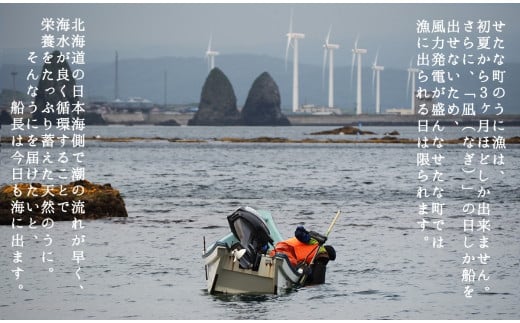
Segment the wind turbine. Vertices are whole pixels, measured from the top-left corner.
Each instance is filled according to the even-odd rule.
[[[412,81],[411,86],[412,93],[411,96],[411,110],[412,114],[415,114],[415,74],[420,72],[421,71],[417,68],[412,67],[412,60],[410,60],[409,68],[407,69],[408,73],[407,86],[407,94],[410,87],[410,77]]]
[[[374,79],[376,83],[376,105],[375,103],[376,114],[380,114],[380,73],[383,69],[384,71],[384,66],[378,66],[377,63],[378,57],[378,53],[377,51],[374,62],[372,66],[373,71],[372,80],[372,87],[374,87]]]
[[[352,50],[353,56],[352,55],[351,76],[351,81],[352,79],[353,69],[356,56],[357,56],[357,95],[356,99],[357,103],[356,110],[356,114],[358,115],[362,114],[362,74],[361,55],[367,53],[367,49],[362,49],[357,47],[358,42],[358,38],[357,36],[354,46]]]
[[[214,51],[211,49],[212,39],[212,35],[210,35],[209,43],[208,44],[208,48],[206,52],[206,58],[208,61],[209,70],[211,71],[215,66],[215,56],[219,55],[219,53],[218,51]]]
[[[293,52],[293,76],[292,111],[297,112],[299,108],[299,86],[298,63],[298,39],[302,39],[306,36],[302,33],[294,33],[292,30],[292,11],[291,13],[289,31],[286,35],[287,37],[287,45],[285,55],[285,64],[287,68],[287,63],[289,48],[292,44]]]
[[[323,67],[322,76],[324,77],[325,68],[327,61],[327,51],[329,58],[329,79],[328,102],[328,107],[333,109],[334,105],[334,60],[333,51],[339,48],[339,44],[333,44],[329,43],[331,30],[332,25],[330,27],[327,36],[325,40],[325,44],[323,46],[324,50],[323,63]]]

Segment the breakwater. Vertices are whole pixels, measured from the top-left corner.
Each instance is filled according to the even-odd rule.
[[[384,114],[378,115],[321,115],[299,114],[289,114],[287,116],[292,126],[333,126],[352,125],[356,126],[360,123],[367,126],[412,126],[417,125],[417,120],[422,119],[440,120],[440,122],[446,125],[454,125],[473,124],[481,119],[498,120],[502,121],[504,126],[520,126],[520,115],[504,115],[500,116],[490,115],[481,115],[473,117],[441,117],[409,115],[388,115]],[[103,115],[103,117],[108,123],[115,124],[162,124],[174,120],[181,125],[187,125],[189,120],[193,118],[193,113],[181,113],[177,114],[169,113],[150,113],[152,114],[136,113],[131,114],[125,113],[115,113],[108,115]]]

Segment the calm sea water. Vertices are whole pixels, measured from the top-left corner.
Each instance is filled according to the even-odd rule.
[[[462,205],[479,200],[460,190],[461,184],[478,183],[478,177],[462,173],[465,149],[448,145],[441,151],[447,156],[442,167],[444,196],[443,232],[429,229],[422,232],[417,222],[421,219],[416,191],[419,186],[416,145],[332,144],[232,144],[210,141],[206,143],[173,143],[162,141],[139,141],[127,143],[89,142],[86,154],[87,178],[93,182],[110,183],[123,194],[130,217],[83,222],[85,260],[77,278],[71,243],[75,234],[70,223],[58,222],[52,229],[18,229],[25,237],[21,279],[16,281],[11,269],[15,268],[11,241],[14,230],[9,226],[0,227],[0,318],[9,319],[301,319],[519,319],[520,278],[518,274],[520,249],[520,191],[518,177],[520,147],[509,144],[503,152],[505,165],[499,167],[483,166],[491,205],[488,264],[462,264],[465,254]],[[282,296],[213,296],[206,293],[202,252],[204,235],[208,244],[228,232],[226,217],[242,204],[271,211],[283,236],[290,237],[299,223],[324,233],[338,208],[344,211],[328,239],[338,253],[337,261],[329,263],[326,284],[303,288]],[[308,133],[332,127],[279,127],[275,128],[151,127],[89,127],[89,135],[196,138],[273,136],[293,138],[308,138]],[[473,283],[473,298],[465,298],[461,272],[467,267],[475,268],[477,278],[483,268],[490,280]],[[8,183],[13,162],[8,158],[14,151],[4,145],[2,149],[1,182]],[[417,138],[416,128],[397,128],[404,137]],[[443,249],[432,248],[432,238],[442,235]],[[41,263],[44,251],[52,251],[53,263]],[[456,129],[448,129],[446,137],[462,137]],[[477,245],[481,232],[475,232],[468,237]],[[394,129],[365,127],[380,134]],[[506,137],[519,135],[519,128],[510,128]],[[52,246],[46,247],[46,233],[53,238]],[[476,246],[468,252],[479,254],[480,249]],[[9,135],[8,129],[2,129],[2,135]],[[475,223],[483,217],[475,216]]]

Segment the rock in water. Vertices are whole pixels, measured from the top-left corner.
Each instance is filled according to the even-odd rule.
[[[393,131],[385,133],[384,135],[387,136],[399,136],[400,134],[397,130],[393,130]]]
[[[223,72],[218,68],[213,68],[209,74],[203,86],[198,111],[191,120],[189,120],[188,125],[213,125],[217,126],[226,125],[238,125],[240,122],[240,114],[237,108],[236,101],[236,97],[232,86],[229,80]]]
[[[109,217],[128,217],[124,201],[118,190],[112,188],[110,184],[98,185],[84,180],[70,183],[66,185],[58,185],[48,186],[37,183],[20,183],[16,185],[6,185],[0,188],[0,225],[11,225],[15,218],[15,224],[41,223],[46,218],[50,218],[56,221],[70,221],[74,219],[95,219]]]
[[[272,78],[267,72],[264,72],[256,78],[250,90],[244,107],[241,113],[243,124],[248,125],[290,125],[290,123],[286,116],[282,114],[280,104],[280,94],[278,86]]]
[[[375,134],[374,132],[368,131],[364,131],[352,126],[345,126],[343,127],[330,130],[323,131],[311,133],[311,135],[358,135]]]

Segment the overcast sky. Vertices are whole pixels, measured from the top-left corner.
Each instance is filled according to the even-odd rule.
[[[300,56],[303,63],[321,64],[324,39],[331,24],[332,28],[331,41],[342,46],[336,55],[338,65],[350,65],[351,51],[355,38],[359,34],[359,47],[369,49],[364,65],[370,65],[378,48],[381,65],[406,66],[415,51],[416,33],[416,23],[418,19],[500,20],[506,24],[504,36],[509,60],[520,62],[520,25],[517,20],[520,15],[520,4],[312,4],[171,4],[0,4],[0,35],[1,63],[8,64],[14,59],[9,55],[15,49],[40,49],[41,34],[40,25],[42,17],[82,17],[86,22],[87,49],[91,60],[113,60],[114,50],[119,50],[121,59],[133,57],[188,56],[204,57],[210,34],[213,34],[213,49],[219,51],[221,55],[242,53],[261,54],[284,58],[291,9],[294,13],[293,32],[305,33],[305,39],[300,41]]]

